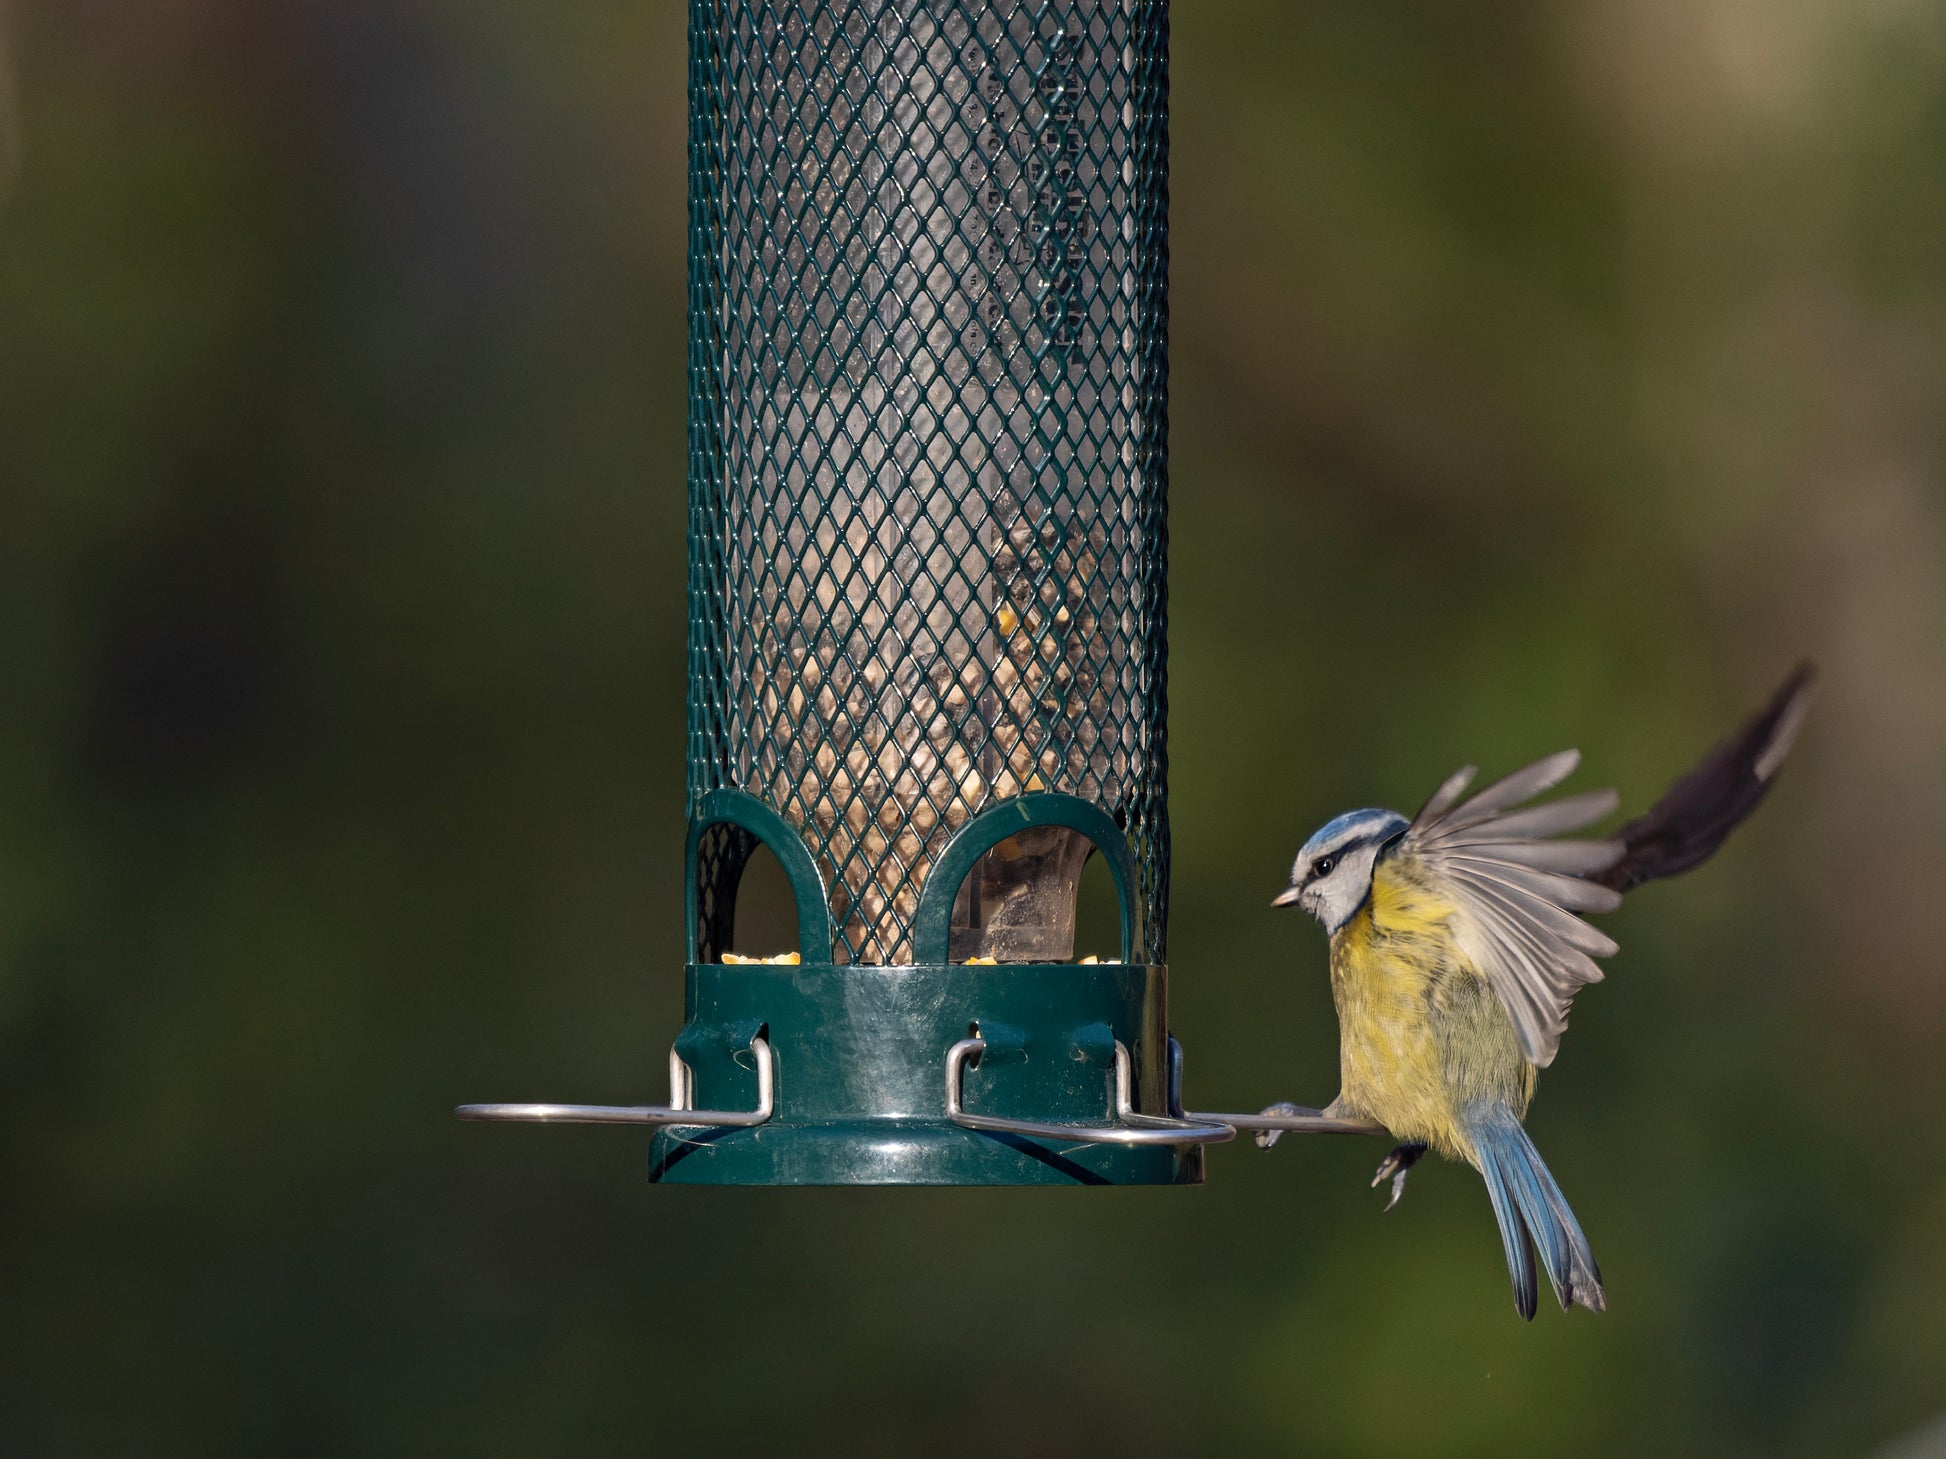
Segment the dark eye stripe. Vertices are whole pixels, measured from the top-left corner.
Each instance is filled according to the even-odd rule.
[[[1376,844],[1384,838],[1380,833],[1369,833],[1344,842],[1320,855],[1316,861],[1330,860],[1335,862],[1342,861],[1347,855]]]

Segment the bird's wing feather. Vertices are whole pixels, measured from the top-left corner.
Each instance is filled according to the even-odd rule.
[[[1580,756],[1578,750],[1566,750],[1544,758],[1498,781],[1473,795],[1463,806],[1447,814],[1445,818],[1452,829],[1475,824],[1511,807],[1526,802],[1563,782],[1579,766]]]
[[[1612,812],[1617,802],[1612,790],[1576,795],[1538,805],[1523,804],[1559,784],[1579,765],[1578,752],[1566,751],[1540,760],[1460,801],[1470,771],[1449,780],[1413,821],[1400,848],[1446,880],[1462,913],[1457,933],[1509,1014],[1528,1060],[1545,1068],[1554,1058],[1577,989],[1603,977],[1593,958],[1614,954],[1615,943],[1574,914],[1609,911],[1621,903],[1620,893],[1585,878],[1606,871],[1624,852],[1620,841],[1543,840],[1579,829]]]
[[[1816,681],[1815,669],[1808,663],[1799,665],[1761,711],[1671,787],[1647,812],[1624,825],[1617,835],[1626,852],[1597,877],[1605,884],[1624,892],[1643,882],[1687,871],[1708,858],[1766,796],[1801,727]]]
[[[1447,779],[1421,809],[1413,823],[1415,827],[1443,815],[1459,797],[1477,773],[1477,767],[1469,765],[1461,768]]]

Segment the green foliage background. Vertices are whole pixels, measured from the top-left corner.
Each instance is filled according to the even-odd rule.
[[[1348,805],[1412,805],[1463,759],[1501,770],[1569,742],[1637,808],[1808,651],[1827,683],[1796,764],[1753,828],[1709,871],[1631,900],[1608,983],[1587,992],[1531,1122],[1604,1263],[1613,1311],[1515,1320],[1484,1195],[1469,1172],[1429,1165],[1382,1220],[1367,1141],[1220,1149],[1201,1191],[652,1191],[640,1139],[620,1131],[461,1128],[447,1110],[470,1098],[653,1099],[681,1006],[684,13],[675,0],[161,0],[140,6],[0,0],[0,1450],[10,1454],[1299,1453],[1305,1454],[1870,1454],[1946,1409],[1946,775],[1946,10],[1925,1],[1599,0],[1552,6],[1179,4],[1174,24],[1173,1011],[1198,1105],[1330,1097],[1335,1039],[1318,935],[1265,906],[1302,836]]]

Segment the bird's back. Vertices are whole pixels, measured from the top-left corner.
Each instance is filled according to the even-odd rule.
[[[1476,1159],[1467,1130],[1468,1112],[1499,1104],[1519,1119],[1532,1095],[1535,1071],[1522,1054],[1512,1022],[1485,979],[1462,952],[1454,923],[1465,914],[1430,867],[1405,852],[1378,861],[1368,901],[1332,939],[1332,985],[1341,1028],[1341,1105],[1380,1121],[1400,1140],[1423,1142],[1451,1158]]]

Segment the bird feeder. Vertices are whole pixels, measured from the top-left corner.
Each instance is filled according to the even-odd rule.
[[[1167,5],[1161,0],[691,0],[689,40],[689,648],[686,1022],[674,1046],[668,1107],[468,1106],[468,1118],[573,1119],[653,1124],[652,1181],[715,1184],[1156,1184],[1200,1181],[1203,1147],[1252,1124],[1307,1129],[1319,1121],[1182,1115],[1167,1015],[1164,949],[1168,876],[1165,727]],[[727,961],[739,882],[759,843],[776,855],[795,897],[800,962]],[[1120,903],[1116,959],[1075,962],[1075,911],[1083,861],[1103,857]]]

